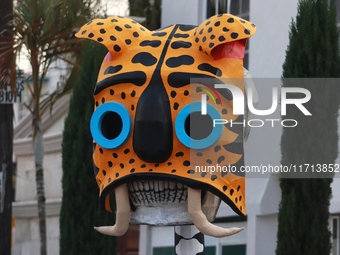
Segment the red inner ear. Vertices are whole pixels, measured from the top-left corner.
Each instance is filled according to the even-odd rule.
[[[211,55],[214,59],[215,60],[226,58],[230,58],[239,59],[243,60],[244,56],[245,47],[246,45],[247,39],[241,39],[243,40],[234,41],[222,44],[217,46],[211,51]]]
[[[108,52],[104,59],[104,61],[113,61],[113,58],[110,52]]]

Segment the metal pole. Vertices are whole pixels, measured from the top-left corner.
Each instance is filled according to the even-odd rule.
[[[182,226],[175,226],[174,230],[175,234],[175,254],[178,255],[205,255],[204,240],[204,235],[193,225],[186,225]]]

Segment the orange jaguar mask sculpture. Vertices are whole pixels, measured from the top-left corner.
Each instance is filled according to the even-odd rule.
[[[115,188],[117,200],[117,222],[119,217],[126,218],[124,223],[110,233],[109,229],[100,232],[115,235],[124,234],[129,216],[124,215],[129,210],[135,210],[139,204],[146,204],[149,200],[162,203],[166,201],[184,203],[192,220],[196,224],[205,217],[200,208],[192,209],[189,199],[192,193],[199,189],[198,199],[208,192],[214,194],[225,202],[239,215],[245,215],[245,178],[241,173],[223,172],[196,171],[197,166],[234,166],[238,168],[244,164],[243,155],[243,126],[221,125],[215,133],[215,126],[208,130],[206,137],[190,137],[189,119],[193,119],[202,95],[208,93],[208,113],[213,110],[220,118],[242,122],[243,116],[233,115],[233,103],[231,94],[224,90],[213,90],[213,83],[225,83],[225,79],[243,78],[243,60],[246,40],[256,32],[256,25],[233,15],[221,14],[207,19],[198,27],[186,25],[174,25],[155,31],[150,31],[131,19],[122,17],[110,17],[103,19],[96,19],[84,25],[75,36],[90,39],[106,46],[109,52],[102,63],[94,93],[95,107],[91,123],[91,130],[94,140],[94,151],[93,156],[96,178],[100,191],[100,198],[106,209],[110,211],[108,195]],[[231,233],[212,229],[204,233],[215,236],[223,236]],[[162,195],[158,186],[160,182],[170,190],[169,194]],[[244,92],[244,87],[242,79],[238,79],[232,83]],[[205,78],[209,78],[208,82],[191,82]],[[201,201],[193,205],[201,207]],[[201,211],[197,215],[190,210]],[[126,209],[119,208],[121,202]],[[210,137],[208,132],[217,134]]]

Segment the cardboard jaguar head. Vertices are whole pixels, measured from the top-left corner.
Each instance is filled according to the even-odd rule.
[[[214,219],[221,198],[239,215],[245,215],[245,177],[234,171],[219,171],[218,167],[229,166],[238,167],[243,164],[243,127],[224,125],[213,125],[213,119],[228,119],[234,121],[242,121],[243,116],[233,115],[233,98],[229,90],[214,90],[214,84],[226,84],[226,79],[241,78],[234,81],[227,80],[243,92],[243,60],[246,40],[255,33],[256,25],[233,15],[221,14],[208,19],[199,26],[174,25],[155,31],[150,31],[131,19],[122,17],[110,17],[91,21],[82,27],[76,36],[93,40],[105,45],[109,51],[102,63],[94,93],[95,107],[91,122],[91,130],[94,141],[94,151],[93,156],[96,179],[100,190],[100,198],[106,209],[110,211],[108,195],[114,188],[117,202],[116,226],[97,228],[101,232],[113,235],[122,235],[127,229],[129,222],[142,224],[171,225],[194,223],[202,233],[214,236],[225,236],[239,231],[240,229],[226,230],[208,223]],[[215,172],[205,170],[203,166],[217,167]],[[206,100],[205,109],[206,113],[202,114],[202,98]]]

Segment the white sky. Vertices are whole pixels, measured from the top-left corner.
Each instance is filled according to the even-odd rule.
[[[122,16],[128,16],[129,14],[129,7],[128,0],[102,0],[101,8],[100,9],[109,16],[119,15]],[[17,64],[19,68],[20,69],[24,70],[25,73],[31,73],[31,67],[29,62],[27,58],[26,57],[27,52],[23,49],[20,55],[20,58],[17,58]]]

